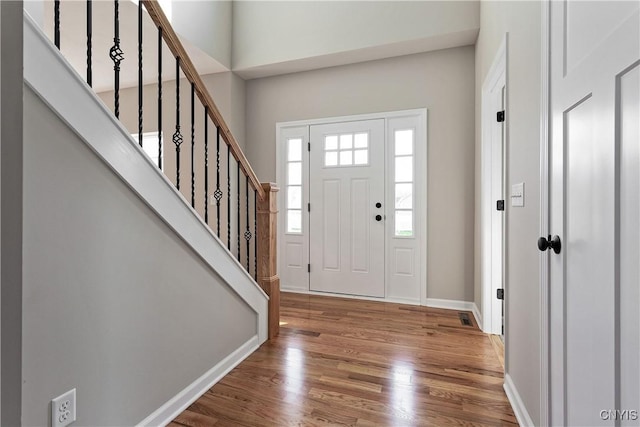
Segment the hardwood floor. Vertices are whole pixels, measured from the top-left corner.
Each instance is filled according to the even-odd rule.
[[[404,305],[337,298],[283,293],[281,304],[281,332],[277,339],[264,345],[244,361],[172,422],[169,426],[321,426],[336,425],[359,426],[482,426],[518,425],[502,387],[503,369],[490,338],[479,330],[471,316],[473,326],[462,325],[456,311]]]

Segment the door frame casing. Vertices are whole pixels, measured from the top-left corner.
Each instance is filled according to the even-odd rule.
[[[490,126],[496,120],[489,95],[491,90],[498,81],[504,78],[505,92],[504,110],[508,111],[507,51],[508,45],[508,34],[506,33],[495,55],[494,60],[482,86],[481,99],[481,193],[480,221],[481,249],[481,288],[482,330],[487,333],[500,335],[502,323],[502,308],[496,297],[497,285],[492,276],[492,265],[493,261],[491,237],[491,225],[494,202],[491,198],[492,192],[492,158],[493,150]],[[507,194],[507,178],[508,114],[505,114],[502,149],[502,191],[505,202],[505,209],[503,213],[502,238],[502,282],[506,289],[506,258],[508,205]],[[505,302],[504,324],[506,341],[506,294]]]
[[[419,123],[415,138],[415,146],[422,145],[423,153],[416,153],[414,170],[416,174],[414,182],[423,190],[415,193],[420,195],[414,205],[421,214],[415,219],[416,228],[420,230],[419,243],[421,261],[419,267],[420,298],[415,300],[392,298],[388,296],[388,286],[387,273],[385,273],[385,298],[380,298],[360,296],[310,291],[308,280],[305,287],[293,286],[281,280],[282,291],[323,295],[391,302],[405,304],[414,304],[427,305],[427,248],[428,232],[427,227],[428,189],[427,185],[428,155],[428,110],[424,108],[413,109],[313,119],[282,122],[276,122],[276,182],[285,189],[284,153],[286,140],[283,136],[283,131],[289,128],[296,128],[307,127],[307,139],[302,142],[306,145],[309,141],[308,127],[315,125],[381,119],[385,119],[385,146],[387,145],[388,121],[395,118],[408,117],[416,117]],[[284,248],[284,220],[283,215],[279,215],[278,226],[278,251],[281,255]],[[278,198],[278,208],[280,212],[286,212],[285,195],[281,194]],[[385,241],[385,270],[388,270],[389,263],[388,256],[389,242]],[[279,255],[278,264],[279,271],[283,272],[283,257]],[[307,248],[304,252],[305,264],[309,262],[308,241]],[[385,180],[385,196],[389,191],[388,176]],[[307,194],[302,204],[308,203],[308,191],[302,191]]]

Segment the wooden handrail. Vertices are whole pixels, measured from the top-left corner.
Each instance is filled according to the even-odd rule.
[[[257,193],[258,198],[262,201],[265,200],[265,192],[262,186],[237,142],[233,136],[222,115],[213,100],[190,58],[187,54],[185,49],[163,11],[157,0],[141,0],[148,13],[155,24],[162,29],[162,36],[173,55],[180,58],[180,66],[188,81],[194,85],[196,94],[204,106],[208,107],[208,112],[211,119],[216,126],[219,127],[223,139],[228,146],[232,154],[249,180],[252,187]]]

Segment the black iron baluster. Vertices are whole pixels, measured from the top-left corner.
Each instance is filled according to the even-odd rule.
[[[195,87],[194,83],[191,83],[191,202],[192,208],[195,208],[195,169],[194,165],[195,145],[195,127],[194,123],[195,117],[195,106],[194,101]]]
[[[240,212],[241,207],[240,202],[240,163],[238,160],[237,165],[237,211],[236,215],[237,219],[237,258],[239,262],[241,259],[241,249],[240,238],[241,230],[240,217],[241,219]]]
[[[206,105],[204,108],[204,143],[205,179],[205,187],[204,191],[205,195],[205,223],[209,224],[208,223],[208,196],[209,173],[208,150],[208,108]]]
[[[216,189],[214,193],[214,196],[216,200],[217,218],[217,232],[218,238],[220,235],[220,202],[223,195],[222,191],[220,189],[220,128],[216,126],[217,132],[217,137],[216,164]]]
[[[54,43],[57,48],[60,49],[60,0],[55,0],[54,3]]]
[[[230,160],[231,153],[230,152],[230,146],[227,146],[227,245],[229,252],[231,249],[231,186],[230,169],[231,165]]]
[[[143,132],[143,51],[143,47],[142,10],[142,1],[138,1],[138,138],[140,147],[143,147],[143,140],[142,136]]]
[[[258,238],[257,229],[257,190],[254,189],[254,278],[257,283],[257,236]]]
[[[109,52],[110,57],[114,63],[114,113],[117,119],[119,116],[119,104],[120,102],[119,97],[120,75],[120,64],[124,59],[123,52],[120,47],[119,30],[119,0],[114,0],[114,43]]]
[[[250,230],[249,215],[249,186],[248,182],[249,180],[247,175],[245,175],[245,191],[246,213],[246,230],[244,235],[246,242],[246,260],[247,272],[250,273],[250,241],[252,237],[252,234]]]
[[[86,28],[87,44],[87,72],[86,70],[87,78],[87,82],[89,86],[92,86],[92,0],[87,0],[86,14],[87,22]]]
[[[162,169],[162,103],[162,28],[158,26],[158,128],[158,166],[161,171]]]
[[[180,58],[176,56],[176,123],[175,132],[173,135],[173,142],[175,146],[176,152],[176,187],[179,191],[180,187],[180,147],[183,141],[183,138],[180,132]]]

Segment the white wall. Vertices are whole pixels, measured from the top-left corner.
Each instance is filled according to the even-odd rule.
[[[172,5],[171,23],[177,33],[201,49],[229,70],[231,66],[232,6],[232,2],[223,0],[209,1],[173,0]]]
[[[247,82],[246,151],[248,158],[261,181],[274,181],[276,177],[275,164],[276,143],[275,124],[278,122],[427,107],[429,116],[428,145],[428,297],[469,301],[473,301],[473,239],[474,171],[474,47],[462,47],[433,52],[274,77],[255,79]]]
[[[508,128],[508,143],[507,200],[509,200],[511,184],[525,182],[525,207],[513,209],[508,202],[506,208],[507,215],[506,284],[505,294],[507,311],[506,348],[506,371],[511,377],[533,420],[538,426],[540,402],[540,358],[539,255],[536,243],[539,231],[539,166],[541,69],[540,65],[541,9],[539,1],[483,1],[481,5],[481,29],[476,49],[476,224],[475,288],[476,304],[480,307],[480,214],[480,106],[482,85],[505,33],[509,32],[509,44],[507,52],[507,76],[508,96],[506,113]]]
[[[274,64],[282,64],[315,58],[307,67],[330,66],[457,46],[474,43],[479,26],[479,1],[432,1],[410,2],[387,1],[375,2],[349,1],[332,2],[320,1],[234,1],[233,17],[232,63],[234,71],[253,78],[253,72],[277,74],[283,72],[282,65],[267,70],[257,71]],[[358,55],[348,57],[339,55],[358,50]]]
[[[89,149],[30,89],[25,94],[25,139],[24,230],[23,425],[47,425],[50,399],[72,388],[77,388],[78,425],[135,425],[257,333],[257,314],[203,262],[170,227],[166,224]]]

